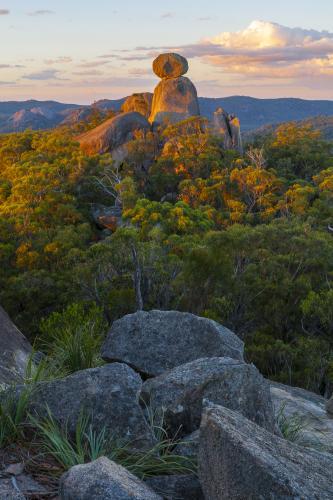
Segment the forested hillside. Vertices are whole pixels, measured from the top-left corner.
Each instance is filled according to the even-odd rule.
[[[246,342],[247,356],[268,377],[323,393],[333,381],[333,233],[328,229],[333,223],[333,165],[332,144],[322,139],[319,133],[308,125],[285,124],[247,148],[243,156],[233,151],[224,151],[219,139],[202,130],[193,119],[170,127],[160,133],[148,133],[145,138],[139,135],[129,145],[129,157],[122,163],[115,163],[108,154],[86,157],[75,140],[77,133],[97,124],[96,116],[95,122],[41,132],[27,132],[0,136],[0,302],[27,336],[42,350],[46,349],[49,332],[61,331],[61,323],[66,317],[66,324],[83,325],[88,321],[104,324],[135,310],[138,300],[142,300],[144,309],[178,309],[215,319],[232,329]],[[122,218],[107,217],[96,223],[95,212],[115,205],[122,211]]]

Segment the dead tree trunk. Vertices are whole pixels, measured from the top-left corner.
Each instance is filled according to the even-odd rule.
[[[141,278],[142,274],[141,272],[141,268],[138,257],[136,248],[134,244],[132,244],[131,247],[132,256],[134,267],[133,279],[135,291],[136,301],[136,309],[139,311],[143,310],[143,302],[141,290]]]

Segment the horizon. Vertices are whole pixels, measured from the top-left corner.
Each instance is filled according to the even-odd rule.
[[[119,98],[114,99],[110,98],[101,99],[91,102],[82,103],[66,101],[62,101],[50,98],[51,99],[38,99],[34,98],[26,99],[20,99],[0,100],[0,104],[8,103],[13,102],[21,103],[32,102],[36,102],[40,103],[53,102],[67,105],[84,106],[90,106],[98,102],[105,100],[109,101],[113,101],[125,99],[131,95],[126,95]],[[236,95],[231,95],[216,97],[206,96],[202,96],[198,95],[198,99],[219,99],[238,98],[242,98],[260,100],[275,100],[291,100],[310,101],[317,102],[321,101],[326,102],[333,102],[333,98],[331,99],[320,99],[302,98],[291,96],[271,98],[264,98],[256,97],[248,95],[242,95],[234,94]]]
[[[176,51],[188,58],[190,68],[187,76],[196,84],[199,95],[210,97],[227,97],[231,95],[250,95],[256,98],[299,98],[309,100],[332,100],[333,66],[333,4],[327,0],[319,0],[315,9],[309,0],[295,0],[291,6],[288,0],[281,0],[278,6],[268,5],[262,0],[255,0],[249,5],[239,0],[230,5],[226,1],[211,0],[193,5],[187,0],[180,4],[175,0],[170,0],[166,9],[149,0],[142,5],[130,0],[124,0],[120,7],[114,2],[100,0],[93,5],[59,0],[55,6],[52,0],[23,2],[19,0],[8,0],[0,4],[0,43],[7,48],[0,60],[0,79],[1,101],[47,100],[83,104],[102,99],[118,99],[135,92],[152,91],[158,81],[151,69],[152,60],[159,52]]]

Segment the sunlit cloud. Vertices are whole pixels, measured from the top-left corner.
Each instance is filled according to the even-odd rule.
[[[74,60],[71,57],[67,56],[59,56],[59,57],[52,59],[46,59],[44,62],[49,65],[58,64],[65,64],[70,63]]]

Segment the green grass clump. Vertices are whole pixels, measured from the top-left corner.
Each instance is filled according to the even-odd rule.
[[[179,442],[165,438],[160,440],[149,450],[142,452],[133,451],[130,442],[124,443],[111,437],[105,428],[99,431],[94,430],[88,417],[81,413],[76,426],[75,435],[71,436],[66,426],[61,427],[54,419],[49,410],[47,417],[41,420],[30,416],[31,423],[37,430],[40,442],[45,451],[53,456],[65,470],[75,465],[90,462],[101,456],[105,456],[126,468],[138,477],[142,479],[149,476],[194,473],[196,472],[196,465],[192,459],[173,454],[172,449]]]

